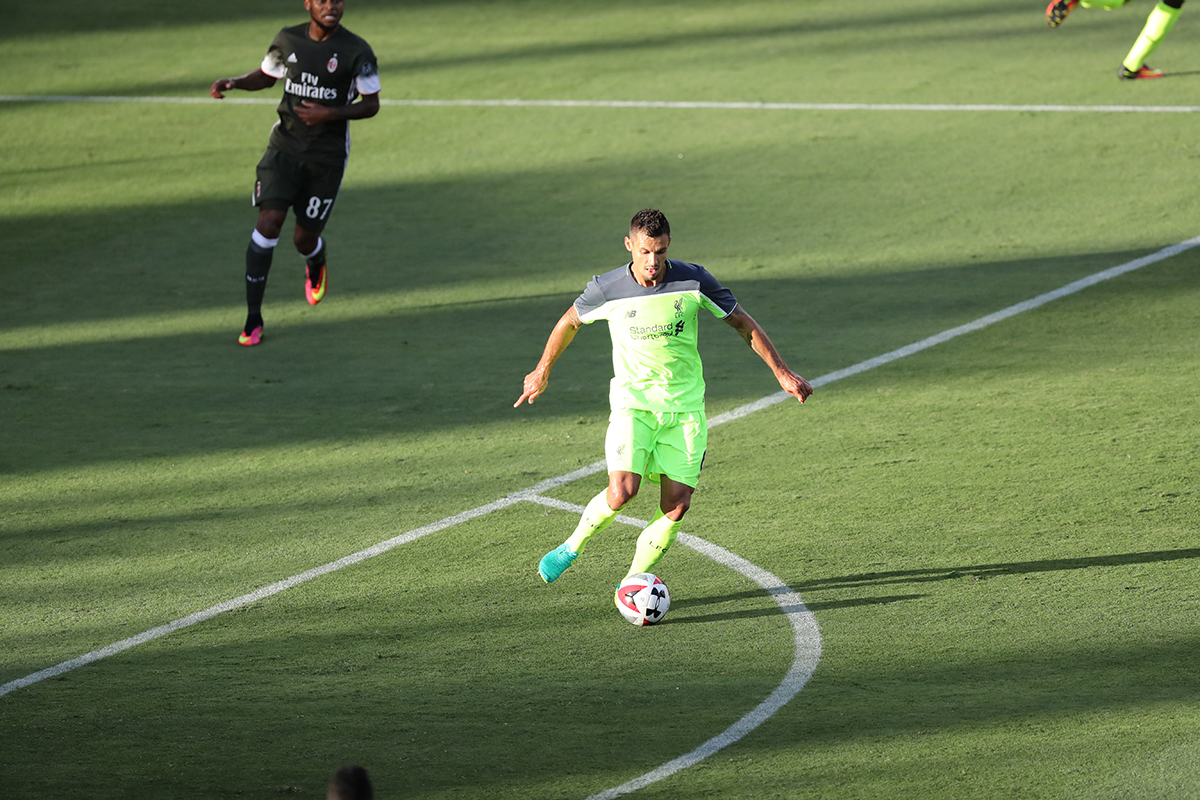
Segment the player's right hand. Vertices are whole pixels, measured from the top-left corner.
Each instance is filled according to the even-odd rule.
[[[210,95],[216,99],[224,99],[224,93],[233,87],[233,79],[229,78],[223,78],[214,82],[210,90]]]
[[[536,370],[527,375],[524,380],[523,387],[523,393],[513,406],[515,408],[521,405],[521,403],[527,401],[531,406],[536,398],[544,392],[548,382],[545,377]]]

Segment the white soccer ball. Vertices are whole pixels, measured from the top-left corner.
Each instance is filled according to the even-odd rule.
[[[625,578],[617,590],[616,597],[617,608],[625,619],[633,625],[646,626],[656,624],[662,620],[670,606],[670,598],[668,588],[660,578],[650,573],[639,573]]]

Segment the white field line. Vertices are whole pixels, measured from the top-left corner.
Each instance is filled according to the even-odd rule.
[[[667,101],[492,99],[391,99],[380,99],[381,105],[419,107],[508,107],[678,109],[806,111],[1022,112],[1079,113],[1200,113],[1200,106],[1114,105],[956,104],[834,103]],[[210,97],[51,95],[0,95],[0,102],[57,103],[79,102],[92,103],[146,103],[191,104],[222,102],[227,104],[278,105],[278,98],[228,96],[221,102]]]
[[[594,796],[588,800],[608,800],[636,790],[682,770],[734,742],[759,725],[798,692],[811,675],[820,656],[820,635],[811,612],[807,611],[800,596],[772,575],[739,557],[701,539],[681,534],[681,541],[719,562],[747,575],[774,596],[792,623],[796,642],[796,656],[791,669],[771,696],[730,728],[692,751],[631,781]],[[358,552],[226,602],[25,677],[0,685],[0,696],[69,671],[288,589],[311,579],[376,556],[407,542],[526,500],[576,511],[579,507],[540,497],[536,493],[600,471],[604,462],[596,463],[489,503],[395,537]],[[1200,244],[1200,235],[1141,258],[1122,264],[913,344],[814,380],[813,386],[820,386],[888,363],[1074,293],[1098,283],[1164,260]],[[717,425],[743,417],[789,398],[781,392],[714,417],[709,426]],[[621,518],[634,524],[645,524],[639,520]]]
[[[814,379],[810,382],[816,388],[897,360],[966,334],[976,331],[1021,313],[1075,293],[1094,285],[1177,255],[1200,244],[1200,235],[1143,257],[1091,275],[1051,291],[890,352]],[[791,398],[784,391],[775,394],[716,416],[709,420],[709,427],[740,418]]]
[[[54,677],[69,671],[212,618],[222,613],[235,610],[316,578],[389,551],[398,546],[514,504],[516,499],[504,498],[397,536],[350,555],[192,614],[91,652],[0,686],[0,696],[48,678]]]
[[[251,603],[308,580],[388,551],[399,545],[524,500],[531,500],[541,493],[601,471],[606,463],[602,460],[561,476],[541,482],[507,497],[400,535],[361,551],[218,605],[25,677],[0,685],[0,696],[125,650],[133,646]],[[875,368],[1068,295],[1098,283],[1171,257],[1200,244],[1198,236],[1143,257],[1092,275],[1052,291],[907,346],[810,381],[815,388]],[[788,399],[789,395],[781,391],[709,419],[709,428],[744,417]]]

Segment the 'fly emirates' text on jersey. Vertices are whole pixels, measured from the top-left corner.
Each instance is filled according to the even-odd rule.
[[[333,36],[323,41],[313,41],[307,34],[309,25],[305,24],[282,29],[272,43],[261,65],[263,73],[284,82],[284,96],[278,108],[280,121],[272,131],[270,145],[292,156],[330,165],[344,166],[349,152],[349,125],[345,119],[308,126],[296,115],[295,108],[302,101],[329,106],[349,105],[361,94],[376,94],[381,90],[376,57],[367,42],[344,28],[339,28]]]
[[[705,390],[702,365],[698,350],[698,313],[703,307],[722,320],[735,310],[738,301],[702,266],[668,259],[665,280],[656,286],[642,287],[632,276],[630,263],[592,279],[574,304],[581,321],[587,324],[603,319],[608,321],[613,350],[614,377],[610,387],[610,406],[614,409],[623,408],[670,412],[703,411]]]

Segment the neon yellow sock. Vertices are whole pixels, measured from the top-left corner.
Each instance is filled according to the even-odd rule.
[[[650,571],[664,556],[675,541],[682,522],[673,520],[661,514],[646,527],[638,538],[635,555],[627,576]]]
[[[1149,16],[1144,28],[1123,63],[1126,69],[1135,72],[1143,66],[1147,57],[1152,53],[1161,41],[1170,31],[1179,15],[1181,9],[1176,9],[1159,2]]]
[[[1121,7],[1126,4],[1127,0],[1081,0],[1080,5],[1085,8],[1100,8],[1106,10],[1110,10]]]
[[[582,553],[585,546],[590,537],[608,527],[619,513],[608,506],[607,497],[607,490],[603,490],[588,503],[574,532],[565,542],[571,550],[577,553]]]

